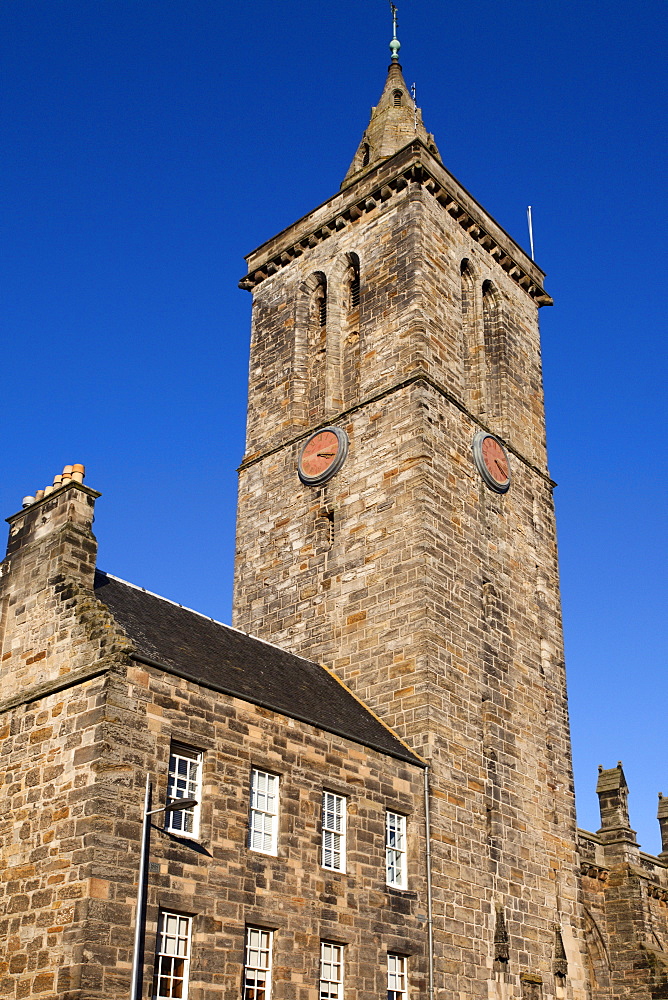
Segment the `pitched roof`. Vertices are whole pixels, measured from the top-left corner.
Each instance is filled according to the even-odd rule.
[[[325,667],[241,632],[100,571],[95,572],[95,594],[106,606],[134,644],[136,657],[191,681],[283,714],[413,764],[424,765],[394,734]]]

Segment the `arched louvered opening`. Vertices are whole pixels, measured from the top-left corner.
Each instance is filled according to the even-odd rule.
[[[504,389],[506,362],[505,340],[502,319],[500,295],[491,281],[486,279],[482,286],[482,302],[483,334],[485,358],[485,374],[487,405],[487,411],[490,419],[498,430],[503,430],[504,406]]]
[[[343,400],[345,406],[351,406],[359,400],[360,377],[360,340],[359,329],[360,313],[360,264],[358,254],[348,253],[346,257],[346,266],[343,285],[343,299],[344,305],[342,331],[342,378]]]
[[[306,300],[306,313],[305,362],[303,367],[306,383],[305,388],[306,416],[309,421],[316,421],[324,415],[325,407],[327,348],[327,320],[328,316],[327,297],[327,280],[323,272],[315,272],[306,280],[302,293]]]
[[[359,309],[360,299],[360,267],[358,254],[353,253],[347,253],[346,258],[347,266],[345,276],[345,283],[344,300],[346,304],[346,311],[349,313]]]
[[[401,90],[395,90],[393,93],[393,107],[401,107],[403,102],[403,96]]]
[[[364,142],[362,149],[362,167],[365,167],[369,165],[370,161],[371,152],[369,143]]]
[[[470,260],[466,258],[461,261],[460,270],[461,314],[462,332],[461,345],[463,364],[463,378],[465,401],[475,415],[483,415],[485,411],[485,403],[483,387],[483,374],[481,367],[484,360],[484,353],[482,349],[476,303],[475,274]]]
[[[318,320],[321,328],[327,326],[327,294],[326,285],[322,285],[318,287],[317,296]]]

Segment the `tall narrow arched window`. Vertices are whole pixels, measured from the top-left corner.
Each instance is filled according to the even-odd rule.
[[[344,406],[350,406],[359,401],[360,375],[360,266],[359,257],[354,253],[347,253],[346,258],[347,267],[344,274],[343,291],[342,344],[341,356],[342,362],[342,385]]]
[[[344,295],[345,311],[349,314],[359,309],[360,299],[360,267],[358,254],[353,253],[346,254],[347,265],[344,280]]]
[[[399,90],[395,90],[393,93],[393,106],[398,107],[402,106],[402,92]]]
[[[311,422],[324,416],[326,389],[327,313],[327,281],[323,272],[316,272],[307,279],[305,290],[308,297],[306,349],[305,361],[307,417]]]
[[[492,281],[486,280],[482,286],[482,305],[487,407],[490,419],[496,424],[497,429],[501,430],[504,416],[504,404],[506,361],[505,339],[502,318],[500,296]]]
[[[461,282],[461,302],[463,382],[465,402],[476,415],[484,415],[485,407],[481,366],[484,360],[480,342],[480,335],[476,304],[475,274],[470,259],[463,259],[460,266]]]
[[[371,152],[369,143],[364,142],[363,146],[362,155],[362,166],[365,167],[369,165],[370,161],[370,154]]]

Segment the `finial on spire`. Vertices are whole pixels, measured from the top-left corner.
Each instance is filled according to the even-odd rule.
[[[399,55],[400,43],[397,37],[397,6],[390,0],[390,4],[393,22],[393,36],[389,45],[391,53],[391,59],[393,63],[398,63]]]

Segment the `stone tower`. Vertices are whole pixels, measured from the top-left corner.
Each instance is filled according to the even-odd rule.
[[[234,625],[327,664],[431,765],[435,983],[436,997],[585,997],[587,992],[576,868],[574,803],[562,644],[552,487],[547,468],[537,312],[552,301],[543,288],[544,274],[446,169],[408,90],[394,52],[386,84],[339,193],[249,255],[244,287],[254,292],[246,454],[240,472]]]

